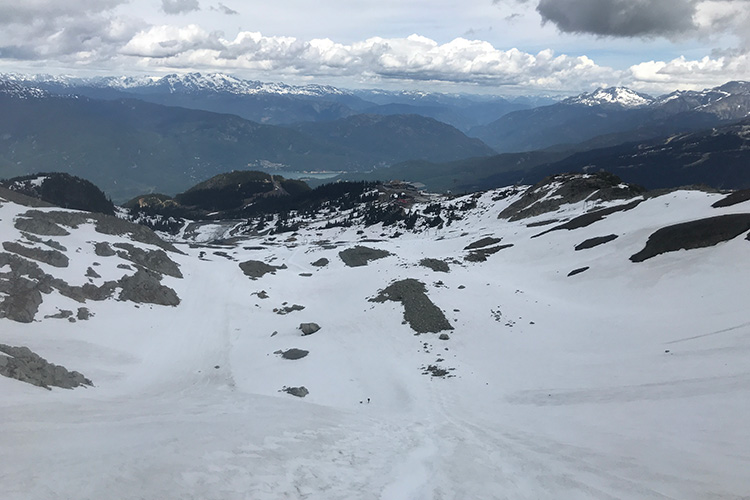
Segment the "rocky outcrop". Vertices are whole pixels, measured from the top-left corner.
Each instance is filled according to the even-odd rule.
[[[453,328],[440,309],[427,297],[425,284],[417,280],[409,278],[393,283],[383,290],[374,298],[370,299],[371,302],[399,301],[404,305],[404,319],[416,333],[435,333],[446,330],[453,330]]]
[[[623,183],[617,176],[606,172],[598,172],[593,174],[560,174],[549,177],[528,189],[520,199],[510,205],[499,214],[498,218],[507,219],[514,221],[558,210],[562,205],[576,203],[583,201],[609,201],[623,199],[631,199],[644,193],[645,189],[638,186]]]
[[[282,391],[294,396],[302,398],[309,394],[309,390],[303,386],[298,387],[286,387],[282,388]]]
[[[436,272],[441,272],[448,273],[450,270],[449,264],[443,260],[431,258],[424,258],[420,260],[420,264],[422,267],[426,267]]]
[[[180,300],[176,293],[173,289],[161,284],[160,280],[161,276],[140,267],[135,274],[131,276],[125,276],[118,282],[122,288],[119,296],[119,300],[130,301],[138,303],[148,303],[169,306],[179,306]]]
[[[593,248],[600,245],[605,244],[614,240],[618,238],[618,235],[614,234],[610,234],[610,235],[598,237],[590,238],[575,246],[576,251]]]
[[[631,210],[638,206],[644,200],[638,199],[627,203],[589,212],[575,218],[565,223],[561,224],[539,234],[532,236],[532,238],[536,238],[557,230],[572,230],[586,227],[605,218],[607,216],[619,212]]]
[[[77,371],[69,371],[64,367],[50,363],[26,347],[14,347],[0,343],[0,352],[7,355],[0,354],[0,375],[15,379],[37,386],[49,389],[53,386],[69,389],[81,386],[93,386],[92,382]]]
[[[311,322],[309,323],[301,323],[298,328],[298,329],[302,331],[302,335],[305,336],[315,333],[321,329],[321,328],[317,323]]]
[[[730,214],[687,222],[662,228],[653,233],[649,238],[643,250],[631,256],[630,260],[634,262],[641,262],[658,255],[683,249],[687,250],[712,246],[722,242],[730,240],[750,230],[750,214]]]
[[[118,236],[127,236],[134,241],[156,246],[166,251],[177,253],[182,253],[170,243],[163,240],[150,229],[144,226],[103,214],[66,211],[52,211],[30,210],[16,218],[15,223],[17,229],[41,235],[62,236],[70,233],[60,226],[64,226],[75,229],[84,224],[93,223],[96,231],[102,234]]]
[[[145,250],[128,243],[115,243],[114,247],[124,250],[116,252],[118,256],[157,273],[178,278],[182,278],[183,276],[177,263],[170,259],[168,255],[162,250]]]
[[[240,269],[242,270],[244,274],[252,279],[258,279],[269,273],[274,274],[277,270],[287,269],[286,264],[279,267],[267,264],[261,261],[253,260],[249,260],[239,264]]]
[[[5,241],[2,245],[5,250],[22,256],[34,260],[47,264],[54,267],[63,268],[68,267],[69,263],[68,257],[64,254],[57,250],[46,250],[33,247],[28,247],[15,242],[11,242]]]
[[[305,357],[309,354],[309,351],[295,348],[292,348],[285,351],[277,351],[276,353],[281,355],[282,359],[292,360],[296,360],[301,359]]]
[[[366,266],[371,261],[381,259],[389,256],[392,254],[384,250],[367,247],[359,245],[339,252],[339,256],[348,267],[357,267]]]

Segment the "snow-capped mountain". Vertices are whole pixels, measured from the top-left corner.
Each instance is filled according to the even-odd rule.
[[[23,84],[10,80],[4,80],[0,77],[0,95],[22,99],[38,99],[48,97],[49,93],[39,88]]]
[[[656,99],[646,94],[640,93],[624,87],[612,87],[608,88],[601,88],[589,93],[585,93],[563,100],[562,103],[566,105],[601,106],[612,105],[628,109],[645,107],[654,103]]]
[[[724,85],[700,92],[682,91],[656,98],[621,87],[603,89],[569,98],[555,104],[510,113],[487,125],[475,128],[470,133],[500,152],[525,151],[552,147],[584,150],[694,131],[742,119],[750,115],[750,85],[746,82],[730,82]]]
[[[65,369],[62,383],[81,381],[83,387],[47,391],[0,375],[0,458],[4,499],[201,498],[449,499],[482,498],[740,498],[750,490],[748,475],[750,388],[746,357],[750,344],[748,312],[750,197],[689,190],[645,194],[605,175],[558,176],[536,186],[501,189],[449,199],[434,197],[408,205],[388,195],[378,202],[421,215],[416,225],[364,223],[362,206],[287,214],[286,223],[300,223],[294,232],[271,234],[276,216],[261,230],[257,220],[194,222],[168,244],[117,219],[51,207],[28,207],[29,200],[0,191],[0,311],[0,373],[33,381],[46,367],[33,353]],[[9,310],[27,313],[22,323],[6,317]],[[390,186],[396,193],[409,191],[408,186]]]

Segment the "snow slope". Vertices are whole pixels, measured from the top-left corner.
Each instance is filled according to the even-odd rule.
[[[663,499],[744,498],[750,491],[750,430],[745,421],[750,408],[750,315],[747,310],[750,246],[744,235],[714,247],[667,253],[637,264],[628,257],[642,249],[649,235],[662,226],[721,214],[750,212],[750,201],[719,210],[710,206],[722,196],[696,191],[679,191],[646,200],[630,211],[614,213],[587,227],[531,238],[552,226],[528,227],[528,223],[575,217],[591,207],[585,201],[517,223],[496,218],[519,194],[495,201],[498,192],[483,193],[467,217],[446,227],[389,238],[395,230],[381,226],[322,229],[325,220],[285,236],[248,238],[233,246],[179,245],[186,255],[173,255],[185,278],[164,278],[183,300],[177,308],[112,301],[87,304],[96,316],[78,323],[40,318],[29,325],[0,320],[0,343],[24,346],[93,380],[95,388],[47,391],[0,376],[0,480],[6,499],[76,498],[289,499]],[[394,281],[412,277],[426,283],[428,296],[454,325],[446,341],[431,333],[416,335],[403,320],[403,307],[397,302],[374,303],[367,300]],[[99,259],[86,243],[97,236],[83,228],[62,239],[77,274]],[[394,254],[361,267],[346,267],[337,253],[358,243]],[[465,262],[466,246],[488,235],[514,245],[489,256],[487,262]],[[242,273],[238,263],[250,259],[287,267],[253,281]],[[17,238],[10,221],[25,209],[0,200],[2,239]],[[617,240],[587,250],[573,251],[585,239],[617,233]],[[426,257],[448,260],[451,272],[441,274],[417,264]],[[307,357],[291,362],[273,353],[293,347],[310,351]],[[422,367],[433,364],[452,369],[448,378],[425,376]],[[281,388],[304,385],[311,393],[302,399],[280,392]],[[304,337],[297,328],[301,322],[318,322],[322,330]],[[44,309],[66,306],[63,297],[45,297]],[[295,303],[305,309],[280,316],[274,310]],[[310,264],[324,256],[331,262],[323,268]],[[568,272],[586,266],[588,271],[568,277]]]

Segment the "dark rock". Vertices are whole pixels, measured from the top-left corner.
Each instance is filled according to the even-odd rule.
[[[535,216],[558,210],[564,204],[576,203],[584,200],[593,201],[609,201],[619,199],[631,199],[642,194],[645,190],[638,186],[623,183],[617,176],[607,172],[597,172],[592,174],[569,173],[554,175],[543,180],[526,191],[520,199],[510,205],[500,213],[498,217],[513,221]]]
[[[421,266],[431,269],[436,272],[443,272],[448,273],[450,270],[448,263],[444,261],[439,259],[429,258],[423,258],[420,262]]]
[[[23,323],[31,323],[42,301],[41,288],[38,283],[21,276],[12,274],[6,279],[0,280],[0,292],[8,295],[0,303],[0,318],[4,318]]]
[[[662,228],[653,233],[649,238],[644,249],[629,258],[634,262],[641,262],[660,254],[684,249],[686,250],[713,246],[719,243],[733,239],[750,229],[750,214],[730,214],[687,222]]]
[[[302,336],[310,335],[320,330],[322,328],[316,323],[312,322],[310,323],[301,323],[298,328],[302,331]]]
[[[469,250],[476,249],[493,245],[500,242],[503,238],[485,237],[479,240],[472,243],[466,246],[463,250]]]
[[[326,258],[321,258],[310,264],[316,267],[324,267],[328,265],[330,261]]]
[[[24,246],[16,242],[5,241],[2,245],[5,250],[22,256],[31,259],[48,264],[54,267],[63,268],[68,267],[69,263],[68,257],[64,254],[56,250],[45,250],[37,248]]]
[[[103,257],[107,257],[116,255],[116,252],[110,247],[109,243],[105,242],[96,242],[95,245],[95,255]]]
[[[44,318],[47,319],[65,319],[69,318],[73,315],[73,311],[67,310],[62,309],[64,310],[59,310],[59,312],[53,315],[45,315]]]
[[[78,307],[76,318],[79,320],[87,320],[91,317],[93,316],[93,315],[88,308],[84,307]]]
[[[240,269],[242,270],[244,274],[252,279],[257,279],[269,273],[274,274],[277,270],[286,269],[286,264],[278,267],[267,264],[261,261],[249,260],[239,264]]]
[[[296,304],[294,304],[290,306],[286,306],[278,309],[274,309],[274,313],[275,312],[280,315],[284,315],[288,314],[292,312],[304,310],[305,306],[300,305]]]
[[[55,223],[44,219],[34,218],[19,217],[15,219],[14,225],[18,230],[44,236],[65,236],[70,234],[67,230]]]
[[[439,335],[439,340],[449,340],[450,338],[449,334],[443,333]]]
[[[94,223],[96,231],[102,234],[118,236],[127,236],[135,241],[159,247],[166,251],[177,253],[182,253],[170,243],[164,241],[150,229],[144,226],[120,219],[113,216],[96,213],[86,213],[63,211],[49,211],[29,210],[19,217],[33,220],[32,224],[52,227],[52,225],[63,226],[74,228],[87,223]],[[41,233],[27,228],[23,230],[38,234],[60,236],[70,233],[58,234]],[[16,220],[17,228],[21,218]]]
[[[618,238],[618,235],[610,234],[610,235],[598,237],[590,238],[575,246],[576,251],[593,248],[600,245],[605,244]]]
[[[737,191],[718,201],[711,205],[716,208],[728,207],[750,200],[750,189],[745,189],[743,190]]]
[[[281,358],[289,360],[296,360],[301,359],[305,357],[309,354],[309,351],[300,349],[293,348],[286,351],[281,352]]]
[[[575,269],[570,272],[569,272],[567,276],[570,277],[584,272],[588,270],[590,268],[587,266],[585,267]]]
[[[512,244],[505,244],[486,248],[482,248],[471,251],[465,258],[466,261],[471,262],[482,262],[486,261],[488,256],[494,254],[503,249],[509,248],[515,246]]]
[[[93,386],[92,382],[76,371],[69,372],[66,368],[50,363],[26,347],[16,347],[0,344],[0,351],[11,357],[0,355],[0,375],[15,379],[48,389],[53,386],[69,389],[81,386]]]
[[[179,304],[180,300],[175,291],[168,287],[161,284],[159,276],[151,272],[141,268],[133,276],[125,276],[120,279],[119,283],[122,288],[119,298],[119,300],[153,304],[175,306]]]
[[[425,284],[417,280],[409,278],[401,281],[396,281],[380,292],[377,297],[370,299],[371,302],[384,302],[388,300],[401,302],[404,306],[404,318],[411,328],[418,333],[435,333],[445,330],[453,330],[453,328],[440,309],[427,297]]]
[[[309,394],[308,389],[303,386],[298,387],[285,387],[281,390],[291,395],[302,398]]]
[[[101,278],[101,274],[100,276],[93,268],[89,267],[88,267],[86,272],[85,275],[86,277],[97,278]]]
[[[381,259],[389,256],[392,254],[384,250],[367,247],[359,245],[339,252],[339,256],[348,267],[357,267],[366,266],[371,261]]]
[[[177,263],[170,259],[168,255],[162,250],[145,250],[128,243],[117,243],[113,245],[125,251],[116,252],[118,256],[155,272],[178,278],[182,278],[183,276]]]
[[[643,200],[638,199],[626,204],[606,208],[586,213],[571,220],[563,224],[554,227],[548,230],[531,237],[534,238],[559,230],[573,230],[588,226],[598,221],[603,219],[607,216],[617,212],[621,212],[631,210],[640,204]]]

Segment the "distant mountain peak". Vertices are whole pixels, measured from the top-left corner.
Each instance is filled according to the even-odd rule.
[[[640,93],[625,87],[611,87],[607,88],[600,88],[592,92],[569,98],[562,101],[564,104],[573,105],[597,106],[606,105],[615,105],[627,108],[637,108],[650,105],[654,102],[654,98],[646,94]]]
[[[41,89],[24,84],[13,80],[0,78],[0,95],[6,95],[22,99],[35,99],[48,97],[49,93]]]

